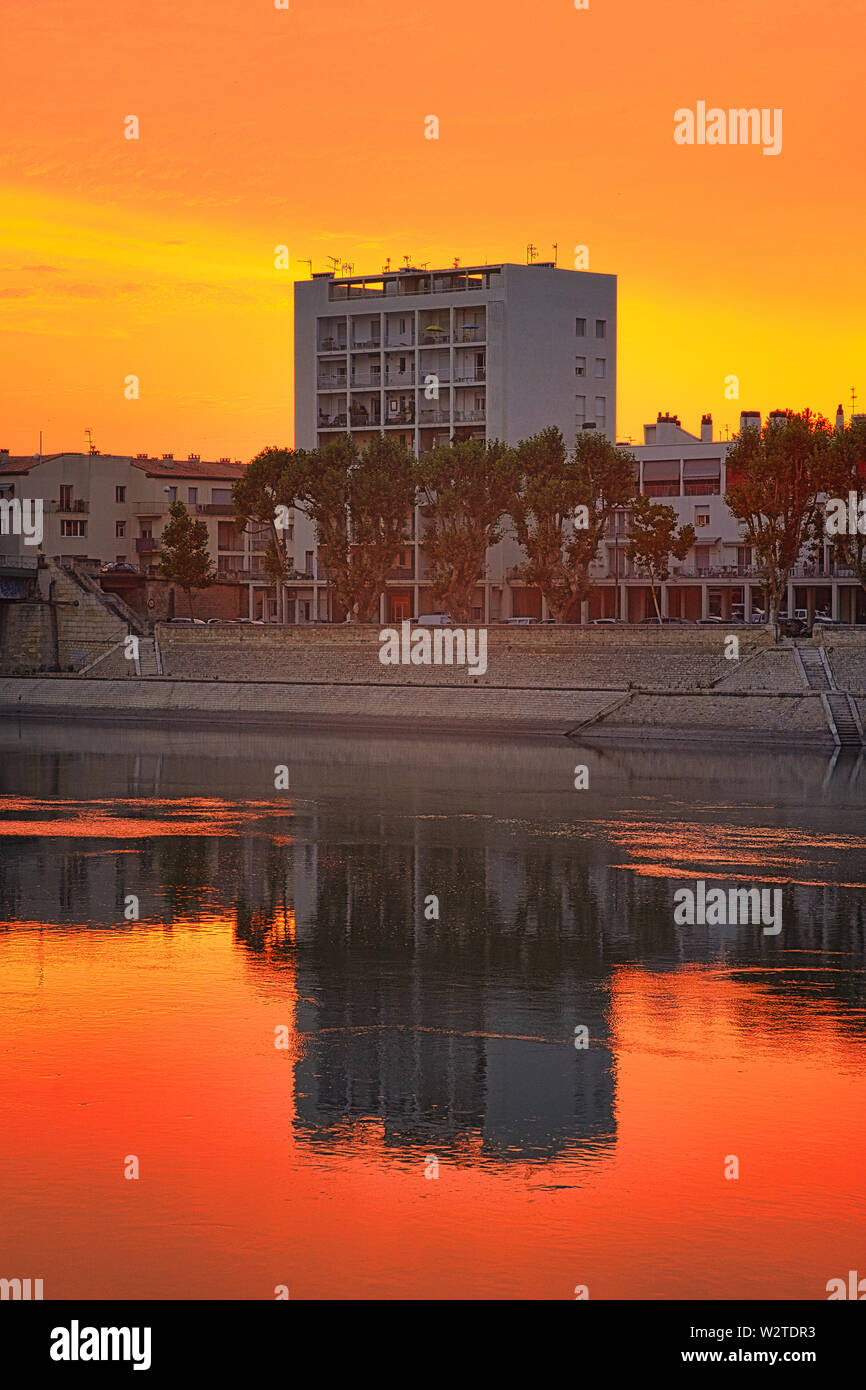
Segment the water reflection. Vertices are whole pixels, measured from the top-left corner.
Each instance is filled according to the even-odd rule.
[[[786,1091],[769,1132],[752,1140],[752,1162],[792,1138],[803,1145],[816,1076],[848,1107],[842,1081],[863,1065],[863,886],[866,875],[861,767],[814,757],[575,749],[557,742],[498,743],[242,735],[104,729],[71,731],[23,725],[0,734],[3,838],[0,910],[14,987],[26,999],[24,939],[36,932],[43,964],[64,940],[105,939],[93,968],[120,973],[144,964],[154,977],[135,980],[137,1008],[166,1007],[165,991],[182,1001],[185,971],[205,957],[208,987],[223,1005],[233,1073],[254,1075],[259,1062],[244,1052],[248,1013],[284,1021],[289,1033],[291,1167],[310,1159],[332,1164],[363,1151],[377,1165],[418,1162],[429,1152],[471,1171],[517,1175],[550,1191],[584,1189],[615,1205],[635,1190],[632,1149],[636,1127],[647,1162],[664,1165],[663,1144],[676,1148],[679,1198],[705,1221],[719,1196],[704,1189],[706,1149],[730,1147],[737,1119],[765,1111],[768,1080],[782,1064]],[[677,927],[672,920],[672,886],[699,876],[721,882],[774,883],[784,888],[784,929],[777,939],[752,928]],[[797,1182],[786,1194],[804,1211],[820,1206],[822,1240],[834,1231],[835,1205]],[[154,952],[125,959],[124,944],[170,938],[193,943],[194,959]],[[612,1246],[635,1239],[634,1216],[606,1211]],[[639,1296],[622,1263],[609,1271],[611,1296]],[[800,1288],[793,1258],[769,1242],[775,1270]],[[707,1255],[700,1248],[668,1271],[672,1289]],[[243,964],[240,995],[225,984],[228,950]],[[289,793],[273,792],[273,769],[283,761],[292,769]],[[829,1152],[848,1142],[843,1115],[824,1139]],[[574,791],[574,763],[590,766],[590,791]],[[22,1014],[10,1046],[30,1044]],[[139,899],[140,920],[125,920],[129,894]],[[754,1206],[742,1215],[740,1230],[762,1216]],[[579,1028],[588,1029],[589,1047],[573,1046]],[[553,1277],[545,1255],[537,1288]],[[799,1229],[801,1254],[816,1234]]]

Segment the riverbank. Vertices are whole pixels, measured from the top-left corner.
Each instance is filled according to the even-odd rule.
[[[181,725],[264,726],[271,728],[336,728],[456,731],[516,734],[528,733],[596,740],[631,738],[704,740],[710,735],[727,743],[808,744],[818,748],[833,748],[820,697],[813,693],[639,691],[618,689],[555,689],[488,687],[463,690],[433,685],[346,685],[266,682],[182,681],[156,677],[140,681],[95,680],[82,677],[0,678],[0,715],[68,721],[90,720]]]
[[[775,645],[764,629],[630,629],[545,628],[490,631],[487,668],[481,674],[459,665],[383,666],[379,660],[378,630],[370,628],[159,627],[151,668],[160,674],[142,675],[145,665],[126,659],[120,643],[84,673],[0,676],[0,714],[74,722],[94,720],[156,725],[374,730],[525,734],[607,741],[678,741],[832,749],[838,742],[827,699],[847,701],[861,724],[866,718],[866,638],[862,632],[837,632],[807,643]]]

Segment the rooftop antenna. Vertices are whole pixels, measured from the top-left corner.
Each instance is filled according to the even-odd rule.
[[[313,264],[312,259],[307,258],[305,259],[301,259],[301,264],[308,264],[310,271],[310,276],[312,279],[313,272],[312,268]]]
[[[553,249],[554,257],[553,255],[554,263],[555,268],[557,264],[558,252],[558,242],[553,242]]]
[[[411,268],[411,258],[408,254],[403,256],[404,266],[407,270]]]
[[[338,266],[340,265],[340,256],[327,256],[326,259],[332,263],[332,273],[336,276]]]
[[[384,266],[383,267],[383,273],[387,273],[390,272],[391,264],[391,259],[392,258],[388,257]]]
[[[849,389],[851,390],[852,412],[852,416],[853,418],[855,407],[855,401],[859,398],[853,386]]]
[[[537,249],[531,242],[526,247],[526,265],[532,264],[537,257],[538,254]]]
[[[89,446],[88,452],[91,455],[95,454],[96,450],[94,444],[92,430],[89,428],[85,428],[85,433]]]
[[[455,256],[453,264],[453,268],[456,269],[460,268],[460,256]]]
[[[351,276],[354,271],[354,263],[348,262],[343,262],[341,268],[341,274],[344,276]]]

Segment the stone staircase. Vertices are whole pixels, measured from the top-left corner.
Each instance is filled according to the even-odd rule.
[[[820,693],[828,725],[838,748],[860,752],[863,746],[863,732],[856,707],[851,697],[837,689],[823,649],[805,645],[795,645],[796,656],[804,682],[809,689]]]
[[[812,647],[805,646],[797,648],[808,688],[824,693],[832,690],[833,686],[823,656],[823,650]]]
[[[140,677],[157,676],[162,674],[160,656],[154,638],[139,638],[139,656],[136,665],[136,674]]]

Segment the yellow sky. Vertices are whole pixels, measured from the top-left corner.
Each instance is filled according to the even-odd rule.
[[[570,266],[576,244],[589,246],[591,268],[620,276],[618,435],[635,438],[659,409],[677,411],[688,429],[709,409],[719,426],[735,425],[740,409],[808,405],[831,414],[855,385],[866,410],[862,61],[866,16],[860,0],[701,0],[591,0],[586,12],[567,0],[419,4],[295,1],[279,12],[270,0],[41,0],[4,0],[0,22],[3,49],[0,284],[0,445],[14,452],[53,451],[82,448],[87,426],[103,451],[249,456],[267,444],[292,442],[291,283],[334,254],[364,273],[410,254],[416,262],[524,260],[526,243]],[[754,147],[679,147],[673,142],[674,110],[706,104],[783,109],[783,149],[774,159]],[[289,245],[290,270],[274,269],[274,246]],[[423,139],[428,114],[439,117],[440,139]],[[725,400],[725,377],[740,380],[740,400]],[[139,117],[139,140],[123,138],[128,115]],[[139,377],[139,400],[124,399],[125,379]]]

